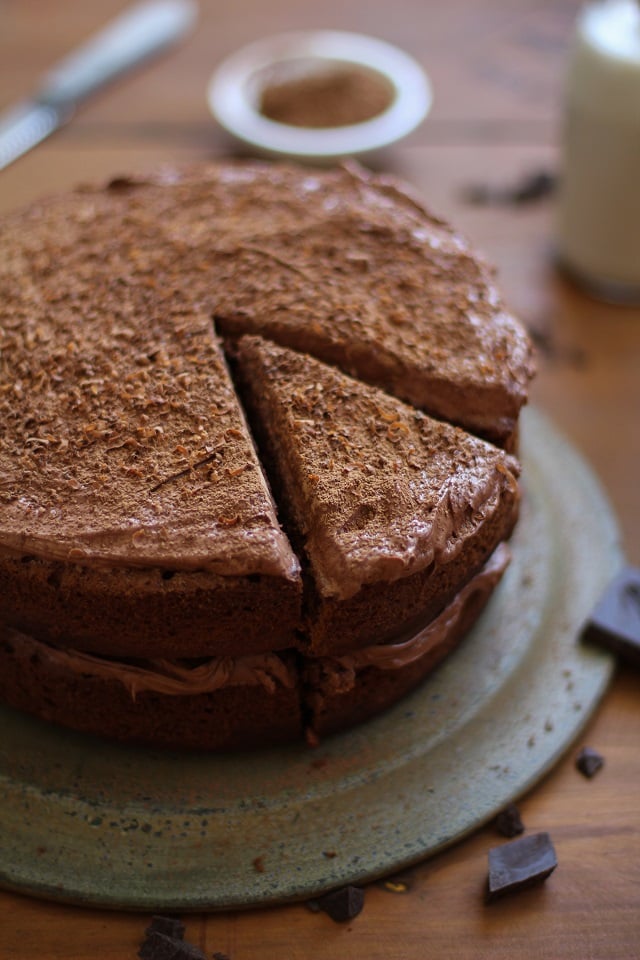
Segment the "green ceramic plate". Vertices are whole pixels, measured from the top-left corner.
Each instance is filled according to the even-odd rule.
[[[539,413],[527,411],[523,432],[525,491],[522,520],[514,540],[514,558],[502,584],[468,639],[419,690],[376,720],[312,749],[301,746],[231,757],[169,755],[122,747],[55,729],[6,709],[1,712],[0,781],[0,884],[36,896],[115,908],[197,910],[260,905],[307,897],[344,883],[364,882],[422,859],[471,832],[542,777],[574,740],[604,692],[613,668],[612,657],[578,642],[580,626],[621,561],[616,524],[606,500],[586,465]]]

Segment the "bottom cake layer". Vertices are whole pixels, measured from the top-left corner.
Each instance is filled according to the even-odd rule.
[[[483,609],[509,562],[508,546],[501,544],[481,571],[460,592],[451,604],[427,625],[389,643],[371,646],[337,657],[303,658],[297,651],[235,658],[224,657],[197,663],[165,661],[122,661],[61,649],[5,627],[0,629],[0,701],[52,723],[126,742],[175,749],[222,751],[264,747],[307,737],[310,743],[375,716],[416,687],[464,637]]]

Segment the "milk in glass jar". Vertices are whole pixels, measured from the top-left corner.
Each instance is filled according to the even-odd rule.
[[[601,299],[640,304],[640,4],[634,0],[601,0],[587,5],[580,14],[570,53],[566,92],[566,109],[563,136],[564,157],[558,204],[557,247],[560,263],[584,286]]]

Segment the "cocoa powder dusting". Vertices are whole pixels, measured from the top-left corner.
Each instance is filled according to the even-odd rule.
[[[363,122],[381,114],[390,104],[393,97],[393,87],[383,76],[371,70],[358,67],[345,66],[321,69],[267,85],[261,94],[260,111],[264,116],[280,123],[301,127],[318,128],[338,127]]]

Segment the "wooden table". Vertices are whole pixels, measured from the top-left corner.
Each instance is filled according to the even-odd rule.
[[[435,84],[435,105],[428,123],[384,158],[384,165],[413,182],[435,210],[454,220],[497,265],[507,299],[533,333],[540,347],[538,376],[532,398],[583,452],[601,479],[619,516],[628,560],[640,565],[640,309],[608,306],[591,300],[558,275],[553,265],[553,199],[527,204],[471,205],[465,195],[469,185],[510,186],[534,170],[556,171],[562,73],[577,0],[450,0],[345,2],[298,0],[238,0],[226,4],[203,0],[198,30],[175,51],[93,99],[64,130],[0,175],[0,207],[3,211],[48,191],[173,159],[186,160],[219,156],[228,146],[207,113],[204,92],[210,72],[223,55],[258,36],[286,29],[327,26],[373,33],[405,47],[427,67]],[[364,913],[344,926],[299,905],[252,912],[190,916],[186,936],[211,955],[215,950],[235,960],[252,957],[394,960],[512,958],[632,960],[640,949],[640,675],[622,666],[600,709],[581,739],[606,755],[606,767],[591,781],[574,769],[575,746],[544,781],[519,803],[528,831],[549,830],[556,846],[560,866],[545,885],[487,907],[482,899],[487,850],[501,840],[491,826],[408,872],[395,890],[380,883],[367,888]],[[51,958],[119,960],[135,956],[148,918],[62,906],[5,893],[0,894],[0,960]],[[39,73],[119,10],[123,0],[4,0],[0,5],[0,107],[29,91]]]

